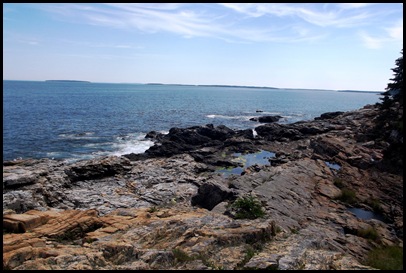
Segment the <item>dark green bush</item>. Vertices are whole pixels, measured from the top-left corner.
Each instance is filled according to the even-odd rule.
[[[341,189],[341,193],[337,198],[337,199],[345,203],[349,204],[353,204],[357,203],[356,193],[352,190],[347,188],[343,188]]]
[[[265,211],[264,211],[260,202],[252,196],[247,196],[249,197],[241,197],[236,200],[232,205],[231,207],[236,210],[235,218],[239,219],[254,219],[259,218],[265,216]]]
[[[381,204],[379,200],[374,198],[370,198],[366,200],[365,203],[370,206],[373,210],[374,212],[378,213],[382,213],[383,211]]]
[[[369,228],[361,229],[357,230],[357,236],[372,240],[376,241],[377,240],[379,239],[379,235],[375,229],[371,227],[367,227]]]
[[[333,181],[334,185],[339,188],[340,188],[340,189],[344,187],[344,183],[342,179],[338,177],[335,177]]]
[[[175,260],[181,263],[182,263],[194,260],[195,258],[190,256],[184,251],[180,249],[176,248],[171,250],[174,256]]]
[[[398,246],[384,246],[386,247],[376,248],[370,251],[366,260],[366,265],[370,266],[377,269],[386,270],[403,270],[403,248]]]

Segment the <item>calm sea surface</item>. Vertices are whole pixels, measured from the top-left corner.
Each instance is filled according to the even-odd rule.
[[[172,127],[187,127],[211,123],[216,126],[222,124],[234,129],[254,128],[260,124],[248,119],[263,115],[282,115],[281,123],[291,123],[302,120],[310,120],[325,112],[354,110],[378,102],[380,96],[376,93],[360,93],[313,90],[269,89],[234,87],[217,87],[174,85],[112,84],[105,83],[8,81],[3,80],[3,160],[10,160],[18,158],[53,158],[71,161],[91,158],[104,155],[120,155],[130,153],[142,153],[152,145],[151,141],[144,139],[146,133],[153,130],[165,133]],[[264,111],[258,114],[257,110]]]

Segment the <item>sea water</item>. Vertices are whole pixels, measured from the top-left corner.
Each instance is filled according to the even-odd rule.
[[[216,126],[222,124],[234,129],[252,129],[261,124],[249,119],[264,115],[279,115],[283,117],[278,123],[291,123],[303,120],[311,120],[325,112],[354,110],[379,101],[380,93],[340,92],[328,90],[277,89],[219,86],[168,85],[156,84],[124,84],[54,81],[13,81],[3,80],[3,161],[19,158],[50,158],[73,161],[107,155],[121,155],[131,153],[142,153],[154,144],[144,136],[151,130],[167,133],[171,127],[183,128],[211,123]]]

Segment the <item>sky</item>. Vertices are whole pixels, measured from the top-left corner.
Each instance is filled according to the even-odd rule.
[[[93,3],[3,3],[3,80],[82,80],[94,82],[132,83],[197,84],[261,86],[284,88],[384,91],[392,77],[396,59],[400,57],[403,46],[403,3],[397,3],[237,3],[125,3],[121,4]]]

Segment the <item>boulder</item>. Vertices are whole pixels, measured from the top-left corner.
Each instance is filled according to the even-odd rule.
[[[233,191],[218,183],[215,183],[205,183],[200,186],[196,195],[191,198],[191,202],[192,206],[198,206],[206,209],[211,210],[217,205],[222,202],[228,200],[232,200],[236,198],[236,194]]]
[[[79,162],[68,168],[65,171],[66,174],[72,182],[87,180],[92,180],[115,175],[120,174],[126,173],[129,169],[130,164],[130,160],[124,157],[106,157],[87,161]]]
[[[274,116],[263,116],[251,118],[250,120],[253,121],[264,123],[271,123],[279,121],[282,117],[283,116],[276,115]]]
[[[333,112],[327,112],[320,115],[320,117],[317,117],[313,119],[318,120],[330,119],[334,118],[344,113],[343,111],[337,111]]]

